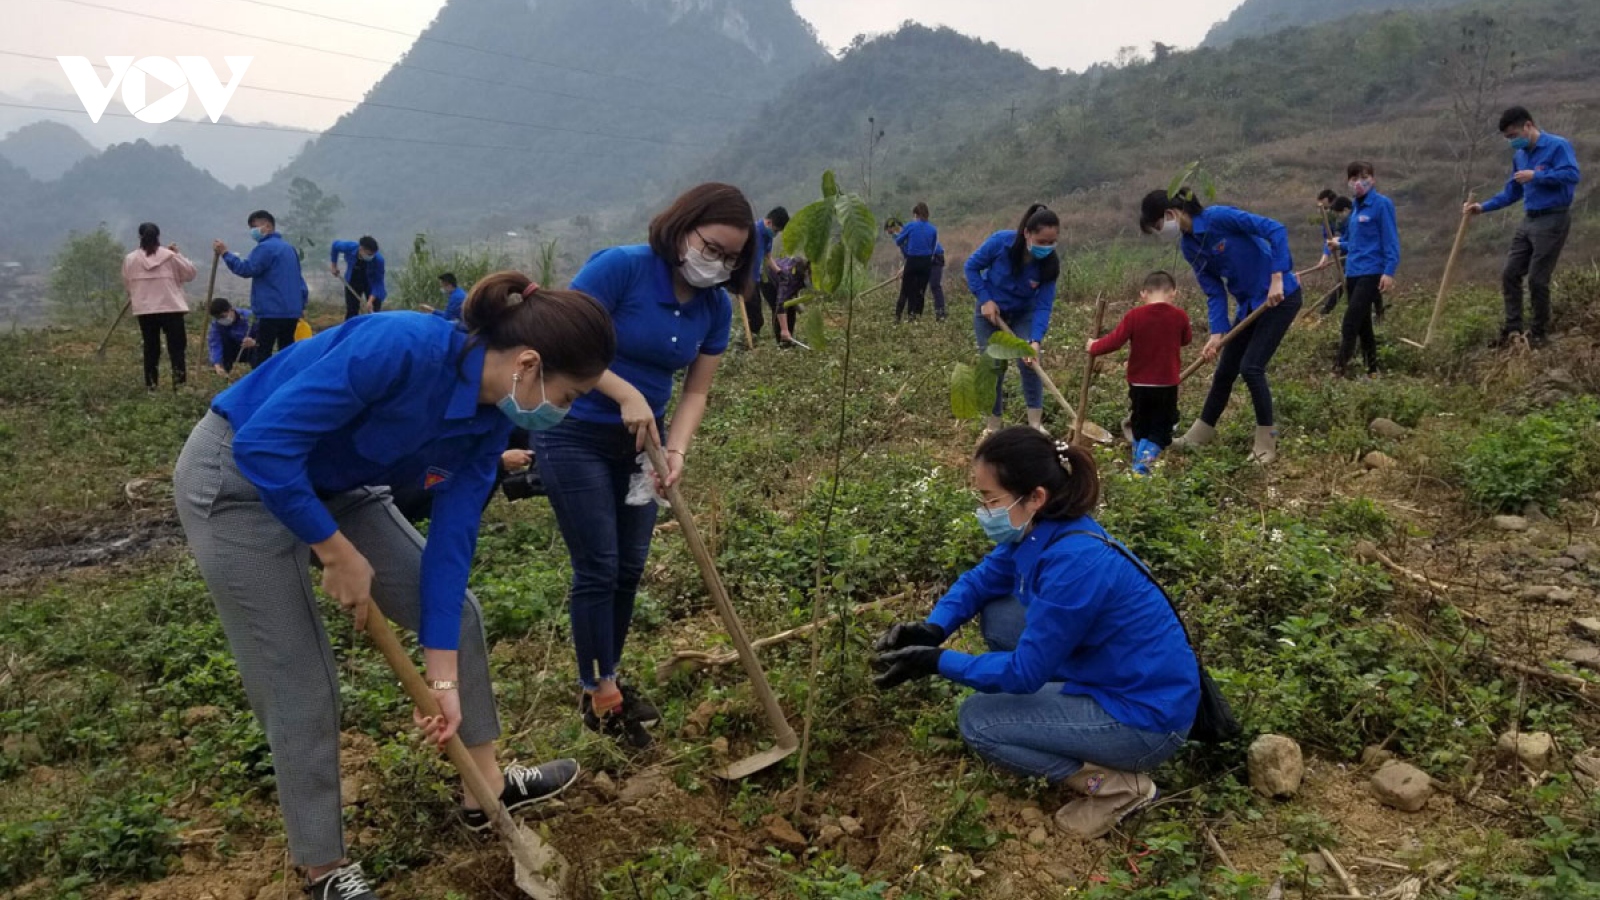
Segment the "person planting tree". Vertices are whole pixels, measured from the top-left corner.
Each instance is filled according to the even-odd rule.
[[[970,291],[976,300],[974,327],[979,352],[983,354],[994,334],[1007,329],[1030,343],[1037,356],[1048,331],[1056,295],[1061,265],[1056,249],[1060,236],[1060,220],[1056,213],[1039,203],[1027,208],[1015,230],[1003,230],[989,237],[966,261],[964,270]],[[1029,426],[1043,432],[1043,383],[1034,367],[1035,359],[1024,359],[1018,367]],[[986,436],[1001,429],[1004,406],[1005,360],[994,361],[999,372],[993,409],[984,429]]]
[[[330,269],[333,275],[342,278],[347,321],[361,314],[363,302],[367,304],[371,312],[380,312],[387,297],[385,278],[385,261],[376,240],[370,236],[364,236],[355,241],[332,241],[330,247]],[[345,274],[341,277],[340,264],[341,256],[345,264]]]
[[[930,212],[927,204],[919,202],[913,208],[911,221],[901,226],[888,229],[903,256],[903,265],[901,271],[901,290],[896,304],[895,319],[897,323],[901,321],[915,322],[921,317],[936,255],[939,246],[937,229],[929,221]]]
[[[1141,293],[1141,304],[1126,314],[1113,331],[1101,338],[1088,340],[1086,350],[1092,358],[1108,354],[1132,343],[1127,370],[1131,411],[1128,424],[1133,435],[1132,470],[1139,475],[1151,475],[1150,466],[1171,443],[1174,430],[1179,421],[1178,396],[1182,348],[1192,343],[1192,326],[1187,312],[1177,305],[1177,286],[1173,276],[1163,270],[1147,275]]]
[[[1337,377],[1345,377],[1348,364],[1359,340],[1369,379],[1377,374],[1377,347],[1373,324],[1374,317],[1381,308],[1383,295],[1392,291],[1401,253],[1394,202],[1377,191],[1375,169],[1371,163],[1357,161],[1348,166],[1347,175],[1354,200],[1352,213],[1347,221],[1345,237],[1331,239],[1337,249],[1346,251],[1345,271],[1348,300],[1334,372]]]
[[[125,256],[122,265],[122,278],[129,297],[130,308],[139,322],[143,346],[144,382],[148,390],[155,390],[159,380],[161,340],[165,337],[175,389],[186,382],[186,352],[187,340],[184,321],[190,308],[182,287],[198,275],[195,265],[180,253],[176,243],[163,247],[160,242],[160,229],[155,223],[145,222],[137,228],[141,246]]]
[[[266,210],[256,210],[247,217],[251,237],[256,245],[247,258],[238,257],[220,239],[213,242],[214,251],[234,275],[251,280],[250,307],[257,319],[258,343],[256,351],[258,363],[293,344],[307,304],[309,292],[302,274],[299,254],[277,231],[274,216]]]

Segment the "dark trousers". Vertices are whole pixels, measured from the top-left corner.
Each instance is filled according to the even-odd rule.
[[[777,283],[763,280],[757,287],[764,305],[770,310],[773,316],[773,329],[774,337],[779,343],[783,343],[784,325],[790,335],[794,334],[797,318],[797,308],[784,309],[780,306]]]
[[[344,293],[346,313],[346,322],[362,314],[363,301],[362,292],[347,281],[344,286]]]
[[[277,350],[285,349],[295,341],[294,335],[299,322],[298,318],[259,318],[257,329],[257,347],[255,351],[257,364],[265,362]]]
[[[255,357],[252,351],[243,349],[242,341],[235,341],[223,336],[222,343],[222,357],[221,364],[225,372],[231,372],[236,364],[254,365]]]
[[[1178,386],[1153,386],[1129,385],[1129,392],[1131,411],[1130,422],[1135,444],[1145,440],[1153,442],[1164,450],[1171,444],[1174,430],[1179,423]]]
[[[1503,274],[1502,284],[1505,310],[1504,332],[1520,332],[1524,330],[1523,311],[1523,279],[1527,278],[1533,314],[1531,334],[1537,337],[1547,336],[1550,320],[1550,288],[1552,277],[1570,230],[1570,214],[1567,210],[1535,217],[1530,215],[1517,229]]]
[[[935,257],[935,263],[931,269],[929,285],[933,297],[936,319],[942,321],[946,318],[947,312],[946,299],[942,283],[945,267],[941,261],[943,257]]]
[[[1330,315],[1336,307],[1339,301],[1345,295],[1345,285],[1342,280],[1330,291],[1325,295],[1319,307],[1320,314],[1324,316]]]
[[[764,328],[765,322],[764,310],[767,305],[765,298],[766,282],[757,282],[751,294],[743,300],[752,336],[760,334]]]
[[[143,343],[143,363],[145,386],[151,388],[158,386],[161,340],[164,333],[175,385],[186,383],[186,334],[184,326],[185,313],[180,312],[137,315]]]
[[[933,257],[929,256],[905,257],[904,271],[901,282],[901,289],[896,306],[896,315],[897,321],[904,314],[912,320],[919,318],[923,313],[927,291],[931,278]]]
[[[1377,349],[1373,320],[1376,305],[1381,297],[1380,285],[1381,275],[1351,276],[1346,283],[1349,300],[1343,322],[1340,342],[1336,362],[1336,370],[1342,374],[1353,356],[1358,340],[1368,374],[1377,372]]]
[[[1250,393],[1258,427],[1275,425],[1272,395],[1267,375],[1267,368],[1289,328],[1295,320],[1302,306],[1302,294],[1298,290],[1288,296],[1276,307],[1271,309],[1240,335],[1223,348],[1201,415],[1201,421],[1214,427],[1229,403],[1234,384],[1240,377],[1244,380]]]

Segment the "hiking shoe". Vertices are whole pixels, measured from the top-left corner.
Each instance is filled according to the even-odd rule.
[[[366,880],[359,864],[350,864],[338,868],[305,885],[304,890],[314,900],[378,900],[378,897]]]
[[[1138,442],[1133,451],[1132,470],[1135,474],[1148,477],[1151,473],[1151,466],[1161,454],[1162,450],[1155,442],[1145,439]]]
[[[622,696],[622,714],[624,718],[645,727],[653,727],[660,721],[661,715],[658,708],[640,695],[629,685],[619,681],[618,686]]]
[[[653,741],[644,724],[630,719],[626,713],[626,706],[619,712],[602,716],[594,712],[591,695],[584,691],[580,701],[580,709],[585,727],[592,731],[613,737],[625,745],[637,750],[647,749]]]
[[[1159,796],[1159,789],[1147,775],[1112,770],[1087,763],[1065,781],[1067,785],[1084,796],[1061,807],[1054,815],[1054,822],[1060,830],[1091,841],[1103,836],[1130,815],[1154,802]]]
[[[510,812],[553,799],[561,794],[576,781],[581,771],[581,766],[576,760],[564,758],[550,761],[533,767],[514,765],[504,768],[504,786],[499,799],[503,807]],[[465,809],[461,810],[463,822],[470,831],[483,832],[491,827],[491,819],[482,809]]]

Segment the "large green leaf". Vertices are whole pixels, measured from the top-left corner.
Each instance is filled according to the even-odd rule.
[[[811,288],[806,288],[797,295],[784,303],[784,309],[792,309],[810,303],[815,300],[823,299],[823,295]]]
[[[1179,192],[1196,173],[1200,166],[1200,161],[1193,161],[1178,173],[1169,184],[1167,192],[1169,198],[1176,197]]]
[[[848,251],[859,264],[865,266],[870,262],[879,232],[876,219],[865,201],[857,194],[841,194],[832,198],[835,216],[840,226],[840,237]]]
[[[821,184],[822,193],[824,198],[832,198],[840,193],[835,174],[832,170],[826,170],[823,174]]]
[[[980,358],[973,364],[959,363],[953,366],[951,376],[951,402],[953,415],[959,419],[974,419],[989,415],[992,411],[1000,371],[991,360]]]
[[[845,248],[841,243],[833,242],[828,244],[821,266],[813,266],[813,278],[816,288],[824,294],[836,295],[843,281],[846,258]]]
[[[1000,332],[991,336],[984,354],[994,360],[1007,360],[1033,357],[1035,354],[1031,344],[1019,337],[1004,332]]]
[[[813,304],[803,315],[797,324],[798,338],[812,349],[819,351],[826,349],[828,340],[822,308],[821,304]]]
[[[802,256],[814,263],[824,257],[834,224],[834,215],[831,203],[824,201],[817,201],[806,206],[793,215],[781,234],[785,253]]]

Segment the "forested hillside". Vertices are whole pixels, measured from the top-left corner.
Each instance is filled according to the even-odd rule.
[[[21,168],[34,178],[47,181],[57,178],[81,160],[95,154],[98,150],[70,126],[50,121],[39,121],[13,131],[0,140],[0,157]]]
[[[1287,28],[1312,26],[1360,14],[1391,11],[1425,12],[1463,5],[1471,0],[1343,0],[1336,2],[1321,0],[1245,0],[1229,17],[1213,26],[1201,45],[1207,47],[1220,47],[1242,38],[1264,36]]]

